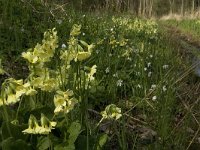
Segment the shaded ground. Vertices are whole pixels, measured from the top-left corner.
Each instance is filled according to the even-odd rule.
[[[182,65],[180,69],[181,74],[180,75],[179,81],[177,81],[179,87],[177,87],[177,98],[179,102],[180,109],[177,116],[177,121],[176,125],[174,129],[175,130],[181,127],[184,123],[187,117],[188,119],[188,125],[186,131],[190,136],[190,137],[187,149],[200,149],[200,115],[199,107],[200,103],[200,77],[195,73],[196,69],[200,69],[199,67],[200,61],[199,57],[198,57],[200,53],[200,39],[195,38],[192,34],[183,32],[183,31],[173,26],[166,25],[162,25],[165,29],[168,37],[172,39],[172,43],[179,52],[180,58],[181,63]]]

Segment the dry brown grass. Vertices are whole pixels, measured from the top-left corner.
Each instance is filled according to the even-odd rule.
[[[200,17],[200,10],[197,11],[193,13],[189,12],[185,12],[182,16],[182,14],[175,13],[171,13],[167,15],[162,16],[160,19],[161,20],[165,20],[163,21],[168,20],[175,20],[180,21],[184,19],[199,19]]]

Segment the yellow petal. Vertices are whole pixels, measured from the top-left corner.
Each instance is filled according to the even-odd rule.
[[[17,87],[16,90],[16,98],[18,98],[24,94],[26,93],[26,89],[24,88],[22,87],[24,86],[19,86],[21,87]]]
[[[3,104],[3,101],[0,97],[0,106],[4,105]]]
[[[51,126],[54,127],[56,126],[57,122],[50,122]]]
[[[35,134],[35,130],[30,128],[26,129],[22,131],[24,134]]]
[[[32,96],[38,93],[37,92],[36,90],[31,88],[32,89],[30,89],[26,91],[26,95],[28,95]]]
[[[55,108],[54,113],[64,112],[63,111],[63,106],[59,106]]]
[[[90,57],[91,55],[91,53],[89,52],[78,52],[77,55],[77,59],[80,61],[82,61]]]
[[[38,134],[42,134],[46,135],[50,133],[51,131],[51,129],[49,128],[45,128],[41,127],[39,130]]]
[[[12,94],[8,95],[6,103],[9,105],[10,104],[14,104],[20,100],[18,99],[17,99],[15,94]]]

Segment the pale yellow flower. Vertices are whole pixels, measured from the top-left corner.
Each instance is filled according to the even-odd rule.
[[[111,104],[107,106],[104,111],[101,112],[102,117],[105,119],[113,119],[117,120],[122,116],[121,111],[120,107],[119,109],[115,104]]]
[[[76,103],[77,104],[78,102],[79,101],[72,97],[73,95],[73,91],[69,90],[68,90],[64,92],[62,91],[57,91],[57,93],[54,97],[54,104],[56,108],[55,107],[54,113],[57,113],[62,112],[67,113],[72,110],[73,110],[73,109]]]
[[[96,70],[97,66],[95,65],[94,64],[91,68],[90,73],[88,75],[88,80],[90,81],[94,80],[94,77],[93,77],[96,72],[97,68]]]
[[[32,54],[34,53],[30,52],[23,52],[22,55],[22,57],[28,60],[30,64],[31,63],[33,64],[37,63],[39,58],[36,56]]]
[[[28,129],[23,130],[22,132],[25,134],[36,134],[40,131],[38,131],[40,127],[39,126],[36,118],[34,117],[36,116],[30,115],[28,122]]]
[[[40,134],[49,134],[50,133],[53,128],[54,130],[54,126],[55,127],[57,123],[56,122],[52,122],[43,114],[41,114],[41,124],[42,130],[40,130]]]
[[[78,61],[76,60],[81,61],[82,61],[90,57],[91,55],[91,53],[89,52],[78,52],[76,56],[75,61]]]
[[[19,97],[18,96],[17,98],[15,94],[10,94],[8,95],[7,96],[6,103],[7,105],[14,104],[19,101],[20,101]]]
[[[53,128],[54,130],[54,126],[55,127],[57,123],[55,122],[48,121],[50,120],[43,114],[41,114],[41,126],[39,126],[37,119],[36,120],[35,116],[31,115],[30,116],[28,123],[28,128],[22,131],[25,134],[39,134],[46,135],[50,133]]]
[[[70,33],[70,36],[78,36],[81,32],[80,33],[81,27],[81,25],[74,24]]]

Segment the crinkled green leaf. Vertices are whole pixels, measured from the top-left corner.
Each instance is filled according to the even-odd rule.
[[[38,141],[37,145],[37,149],[40,150],[45,150],[49,148],[51,142],[49,138],[47,137],[39,137],[37,141]]]
[[[97,146],[97,150],[101,150],[102,148],[105,144],[107,142],[108,136],[107,134],[104,134],[100,136],[99,141]]]
[[[80,133],[81,128],[81,124],[77,122],[72,122],[72,123],[68,129],[68,133],[71,135],[69,135],[68,144],[70,145],[66,146],[69,148],[74,147],[74,144]]]
[[[16,141],[13,137],[9,137],[11,138],[8,138],[2,141],[1,145],[2,145],[1,149],[4,150],[31,150],[31,146],[21,139],[17,139]]]

